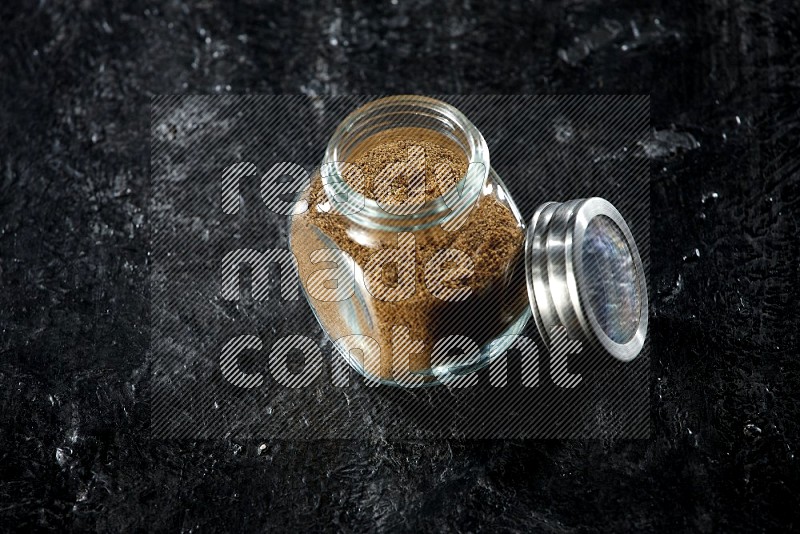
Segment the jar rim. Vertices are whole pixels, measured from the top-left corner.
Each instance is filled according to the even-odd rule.
[[[341,121],[328,142],[321,168],[324,189],[329,201],[337,207],[337,212],[346,216],[353,222],[370,228],[389,231],[415,231],[444,223],[462,213],[476,201],[490,170],[490,162],[488,146],[483,136],[464,114],[452,105],[439,99],[417,95],[397,95],[376,99],[356,109]],[[342,167],[348,163],[346,151],[348,140],[367,130],[371,136],[378,132],[409,126],[402,121],[409,120],[416,127],[425,128],[458,138],[468,160],[467,173],[443,194],[422,204],[412,213],[394,213],[383,208],[379,202],[354,189],[342,176]]]

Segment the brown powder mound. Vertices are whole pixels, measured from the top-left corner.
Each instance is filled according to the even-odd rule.
[[[438,226],[414,232],[414,291],[409,297],[398,301],[379,300],[362,286],[348,302],[324,302],[310,298],[318,318],[332,339],[354,334],[368,335],[380,344],[381,358],[378,367],[368,366],[367,371],[384,379],[390,379],[397,374],[399,358],[409,358],[408,368],[423,372],[431,367],[431,352],[435,342],[449,335],[467,336],[481,347],[502,333],[520,316],[527,304],[524,282],[523,250],[524,232],[510,208],[487,190],[475,203],[459,227],[450,231]],[[304,214],[295,216],[291,231],[292,249],[297,259],[300,277],[303,284],[313,272],[329,267],[311,263],[309,255],[315,250],[336,246],[353,258],[357,266],[364,270],[370,257],[380,250],[398,247],[400,233],[357,228],[346,216],[323,211],[319,206],[329,203],[318,174],[306,194],[310,206]],[[428,139],[404,139],[371,146],[353,160],[362,171],[365,184],[375,189],[382,186],[376,181],[388,164],[405,163],[409,147],[422,146],[425,152],[426,201],[440,196],[442,190],[437,183],[429,187],[431,172],[438,164],[455,167],[454,180],[446,188],[457,182],[466,170],[466,157],[443,143],[437,144]],[[425,278],[425,267],[434,255],[447,248],[464,252],[472,261],[472,276],[444,282],[445,287],[454,289],[466,287],[472,290],[464,300],[444,300],[432,294]],[[404,350],[394,350],[392,339],[394,327],[406,327],[411,337],[422,344],[405,345]],[[381,274],[386,285],[396,284],[398,275],[389,264]],[[406,201],[406,193],[398,188],[384,198]]]
[[[360,178],[354,177],[353,166],[344,175],[345,180],[357,191],[367,197],[392,205],[416,201],[428,202],[441,196],[467,174],[467,160],[463,153],[446,147],[426,139],[400,139],[402,140],[382,142],[353,161],[354,166],[361,172]]]

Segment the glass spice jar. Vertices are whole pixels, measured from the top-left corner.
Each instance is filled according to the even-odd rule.
[[[527,228],[505,185],[490,165],[489,149],[482,135],[464,115],[446,102],[419,96],[398,96],[378,99],[351,113],[337,128],[327,146],[323,162],[296,205],[289,233],[303,291],[320,325],[349,364],[372,381],[390,385],[419,386],[450,382],[481,368],[506,351],[533,315],[542,338],[548,346],[556,329],[563,327],[571,338],[593,342],[621,360],[631,359],[640,352],[647,326],[647,299],[642,267],[631,233],[613,206],[599,198],[541,205]]]

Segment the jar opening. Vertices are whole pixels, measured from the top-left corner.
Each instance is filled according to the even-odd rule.
[[[489,153],[485,140],[477,129],[464,115],[451,105],[432,98],[410,95],[382,98],[359,108],[342,121],[328,143],[321,171],[326,194],[337,212],[345,215],[354,222],[372,228],[393,231],[413,231],[444,223],[468,209],[477,199],[490,168]],[[451,186],[435,197],[406,203],[401,207],[390,207],[355,187],[346,178],[356,159],[379,142],[383,143],[401,138],[434,141],[465,157],[466,169],[462,177],[455,177]]]

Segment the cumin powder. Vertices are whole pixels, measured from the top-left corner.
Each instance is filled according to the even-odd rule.
[[[332,339],[358,333],[372,337],[380,347],[380,362],[362,361],[366,372],[385,380],[397,379],[405,368],[413,373],[430,374],[432,348],[438,340],[451,335],[466,336],[481,347],[503,333],[520,315],[528,304],[525,290],[523,257],[524,229],[507,204],[486,188],[456,228],[445,229],[440,225],[413,232],[414,293],[400,301],[381,300],[361,286],[362,299],[352,295],[348,303],[319,301],[310,297],[317,316]],[[465,175],[468,163],[465,154],[448,138],[428,130],[409,128],[397,128],[370,137],[358,146],[342,177],[357,191],[388,206],[419,200],[430,201],[444,194]],[[326,211],[329,202],[318,172],[304,196],[308,203],[307,211],[294,217],[291,232],[291,245],[297,260],[301,283],[305,284],[311,274],[323,266],[311,262],[310,253],[333,244],[353,258],[358,269],[364,270],[371,256],[378,251],[400,247],[399,233],[357,227],[344,215]],[[438,296],[431,292],[430,277],[426,280],[426,266],[439,250],[461,250],[471,261],[471,274],[442,282]],[[399,267],[387,263],[380,274],[387,287],[398,284]],[[470,290],[463,300],[442,300],[440,291]],[[407,172],[397,174],[386,172],[393,165],[403,165]]]

